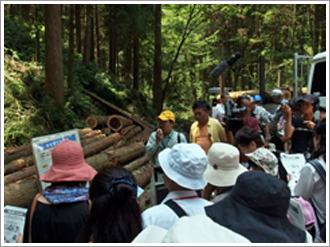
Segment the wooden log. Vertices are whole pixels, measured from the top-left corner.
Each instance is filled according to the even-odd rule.
[[[149,137],[152,132],[152,130],[148,128],[145,129],[134,136],[130,139],[129,138],[128,143],[139,142],[146,143],[148,141]]]
[[[85,158],[93,155],[100,152],[101,150],[105,149],[110,146],[114,144],[123,138],[119,133],[115,133],[107,137],[97,141],[89,144],[83,147],[84,154]]]
[[[135,127],[128,132],[126,133],[128,134],[124,135],[124,139],[127,140],[131,139],[133,136],[142,131],[142,128],[139,126],[137,126]]]
[[[5,186],[11,183],[24,179],[33,175],[36,174],[36,169],[34,165],[33,166],[27,167],[12,173],[5,176],[4,177],[4,184]]]
[[[135,127],[137,126],[134,124],[130,124],[132,125],[129,125],[121,129],[120,133],[125,136],[127,133]]]
[[[132,173],[136,180],[137,185],[143,188],[149,183],[150,183],[151,177],[153,172],[153,168],[150,163],[142,167],[141,168],[134,171]]]
[[[99,134],[102,134],[102,131],[98,129],[94,129],[96,130],[92,130],[92,131],[81,136],[80,135],[80,140],[85,140],[83,139],[89,138],[95,136]]]
[[[81,139],[81,146],[85,146],[89,144],[102,139],[106,137],[106,135],[101,133],[98,134],[92,137],[83,139],[82,141]]]
[[[107,121],[109,117],[108,115],[98,115],[96,116],[90,116],[86,119],[86,123],[89,127],[93,129],[99,127],[97,128],[101,128],[107,125]]]
[[[110,151],[106,152],[109,154],[109,160],[112,161],[118,166],[126,164],[137,158],[142,156],[145,152],[145,146],[143,143],[139,142],[135,142],[127,146],[124,146],[115,150]]]
[[[9,163],[4,165],[4,175],[6,175],[14,172],[26,167],[32,166],[33,162],[34,163],[32,155],[27,157],[23,157],[15,160]]]
[[[122,167],[129,171],[131,172],[136,169],[144,165],[150,161],[150,158],[146,155],[141,156],[143,157],[138,158],[133,161],[129,163]]]
[[[144,121],[138,118],[118,107],[112,104],[97,96],[96,94],[92,93],[85,89],[83,89],[83,92],[87,94],[102,104],[115,111],[128,118],[132,120],[139,125],[143,127],[148,127],[152,129],[155,129],[155,127],[147,122]]]
[[[134,122],[130,119],[126,117],[119,115],[111,115],[108,119],[106,124],[112,131],[117,132],[118,132],[123,128],[129,125],[132,125],[133,123]]]
[[[81,139],[81,135],[82,136],[88,133],[93,131],[93,129],[89,127],[82,129],[78,129],[78,133],[79,133]]]
[[[11,205],[26,208],[28,208],[31,203],[34,196],[39,192],[38,187],[38,183],[36,175],[34,175],[26,179],[17,181],[18,182],[11,183],[5,186],[4,187],[4,205]]]
[[[105,128],[103,132],[105,133],[103,134],[110,135],[112,132],[110,128]]]
[[[4,152],[4,164],[6,164],[18,159],[24,157],[32,155],[32,145],[30,144],[25,144],[27,145],[22,145],[18,147],[14,148],[14,147],[7,148]]]
[[[138,201],[141,211],[142,212],[151,205],[151,198],[150,191],[148,190],[144,190],[144,192],[142,193],[138,199]]]
[[[94,155],[85,159],[87,163],[95,169],[95,170],[99,171],[102,167],[106,166],[110,166],[112,165],[109,161],[109,155],[106,153],[101,153]]]

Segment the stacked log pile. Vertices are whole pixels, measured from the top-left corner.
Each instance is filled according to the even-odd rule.
[[[104,166],[120,166],[130,171],[136,179],[138,185],[146,191],[140,196],[139,201],[142,210],[150,205],[150,198],[149,185],[153,169],[150,162],[150,158],[145,155],[145,146],[153,129],[146,125],[142,126],[128,118],[122,115],[113,114],[109,116],[90,116],[85,120],[89,127],[82,129],[78,129],[81,143],[86,161],[90,165],[98,171]],[[11,205],[25,207],[29,206],[35,194],[39,192],[38,185],[37,170],[34,163],[31,143],[15,148],[5,149],[4,156],[4,205]]]

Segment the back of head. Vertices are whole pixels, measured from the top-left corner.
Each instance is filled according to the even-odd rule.
[[[93,236],[92,242],[121,243],[130,242],[142,229],[142,222],[140,208],[137,202],[137,186],[134,178],[130,172],[123,168],[119,167],[103,167],[94,178],[90,185],[89,191],[92,202],[92,206],[89,218],[81,235],[80,241],[83,242],[89,241],[88,237]]]
[[[250,243],[250,241],[244,237],[214,222],[210,218],[205,215],[198,215],[189,217],[185,216],[182,217],[168,230],[153,226],[148,227],[143,231],[134,239],[133,243]]]
[[[263,146],[263,143],[259,133],[254,129],[250,127],[246,127],[246,126],[236,132],[235,137],[235,145],[239,144],[243,146],[247,146],[253,141],[255,142],[257,147],[259,147]]]
[[[326,162],[326,140],[327,136],[326,125],[326,119],[323,119],[322,121],[321,119],[315,127],[313,132],[313,136],[315,137],[319,136],[320,140],[320,143],[318,144],[318,148],[316,148],[312,154],[311,158],[317,158],[322,155],[323,158]]]

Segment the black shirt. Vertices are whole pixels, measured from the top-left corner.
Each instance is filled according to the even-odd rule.
[[[290,153],[302,153],[311,152],[312,150],[312,139],[313,129],[310,129],[302,122],[307,121],[301,117],[297,116],[292,116],[292,125],[295,129],[291,138],[291,148]],[[315,124],[318,121],[314,118],[312,120]]]

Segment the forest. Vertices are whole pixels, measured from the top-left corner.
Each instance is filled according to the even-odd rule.
[[[265,76],[266,88],[276,88],[280,71],[283,87],[292,87],[293,73],[293,54],[312,55],[326,50],[326,15],[327,5],[323,4],[115,4],[1,4],[4,11],[4,117],[4,148],[29,143],[32,137],[48,134],[84,126],[84,120],[91,114],[106,114],[105,110],[95,106],[84,90],[89,91],[151,124],[155,123],[154,117],[165,108],[171,110],[178,116],[175,128],[187,134],[190,124],[194,121],[191,106],[196,99],[209,100],[208,88],[219,86],[219,80],[209,74],[219,63],[239,50],[241,57],[235,64],[235,69],[249,80],[227,69],[223,74],[223,79],[226,86],[235,90],[245,90],[253,88],[251,82],[259,84],[260,70],[259,66],[260,56],[265,58]]]

